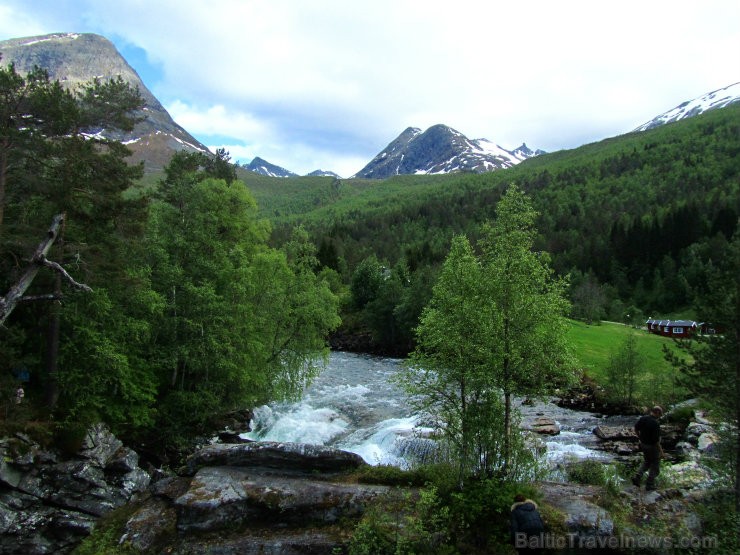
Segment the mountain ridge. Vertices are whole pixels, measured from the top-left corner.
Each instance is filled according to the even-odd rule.
[[[26,74],[36,65],[46,70],[52,80],[58,80],[65,88],[72,88],[96,78],[107,79],[120,77],[129,84],[138,88],[146,104],[142,111],[136,114],[144,119],[130,132],[104,131],[103,136],[124,142],[133,153],[129,160],[133,163],[144,162],[145,172],[150,173],[159,171],[166,166],[176,151],[209,152],[208,148],[175,122],[159,101],[144,84],[138,74],[118,51],[111,41],[100,35],[89,33],[55,33],[45,35],[17,38],[0,41],[1,65],[6,66],[14,62],[17,73]]]
[[[740,81],[717,90],[706,93],[691,100],[685,101],[672,109],[661,114],[634,129],[633,132],[639,132],[648,130],[664,124],[675,122],[688,117],[692,117],[698,115],[707,111],[725,107],[740,101]]]

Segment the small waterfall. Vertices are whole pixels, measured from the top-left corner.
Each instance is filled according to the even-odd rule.
[[[313,443],[335,447],[359,454],[368,464],[388,464],[405,467],[410,460],[421,461],[428,460],[436,449],[434,441],[429,438],[429,430],[417,429],[418,419],[406,403],[404,393],[390,381],[399,370],[402,360],[333,351],[326,366],[298,403],[278,403],[256,408],[251,424],[252,432],[243,435],[248,439]],[[614,426],[632,425],[633,417],[607,417],[562,408],[551,402],[518,403],[524,427],[542,415],[555,419],[562,432],[555,436],[543,436],[538,439],[547,447],[547,459],[554,469],[570,460],[591,458],[603,461],[610,461],[613,456],[593,448],[599,443],[592,431],[595,426],[604,424]]]

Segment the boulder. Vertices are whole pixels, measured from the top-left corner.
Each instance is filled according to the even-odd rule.
[[[84,437],[82,446],[78,453],[78,456],[93,460],[100,467],[105,467],[113,456],[123,445],[121,441],[113,435],[105,424],[99,423],[90,427]]]
[[[710,425],[697,422],[691,422],[688,426],[685,431],[685,440],[696,446],[699,438],[702,434],[711,433],[715,431]]]
[[[360,455],[332,448],[318,445],[283,442],[251,442],[244,444],[214,444],[201,449],[187,459],[184,473],[193,476],[200,467],[210,466],[258,467],[279,469],[284,472],[289,471],[302,473],[325,472],[339,472],[356,468],[366,464]]]
[[[593,429],[593,434],[597,436],[600,439],[607,441],[624,441],[637,442],[638,440],[637,436],[632,428],[626,427],[598,426]]]
[[[548,417],[538,417],[531,426],[527,427],[531,431],[543,435],[556,435],[560,434],[560,428],[556,421]]]
[[[299,476],[277,476],[273,473],[257,471],[253,468],[221,467],[203,467],[194,477],[187,492],[174,501],[178,517],[177,527],[180,533],[205,532],[229,528],[248,522],[250,526],[301,525],[312,522],[322,524],[337,522],[341,518],[360,517],[368,503],[389,492],[388,486],[348,484],[341,484]]]
[[[90,429],[79,452],[72,456],[65,456],[58,452],[45,449],[24,436],[0,443],[0,525],[0,553],[7,554],[50,553],[68,553],[90,532],[99,517],[129,501],[135,493],[146,491],[150,477],[136,465],[138,458],[135,453],[122,447],[122,443],[103,426],[99,425]]]
[[[611,515],[604,509],[598,506],[594,501],[600,497],[602,491],[599,487],[579,484],[548,482],[541,482],[540,488],[544,501],[556,509],[563,513],[565,519],[566,535],[572,538],[579,544],[590,541],[589,538],[593,539],[610,537],[614,532],[614,524]]]
[[[697,448],[701,453],[710,454],[714,452],[717,444],[720,440],[719,435],[713,432],[707,432],[701,434],[697,439]]]

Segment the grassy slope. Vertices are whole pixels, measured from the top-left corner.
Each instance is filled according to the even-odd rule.
[[[645,330],[614,323],[602,323],[598,325],[588,325],[582,322],[572,321],[568,337],[573,347],[578,361],[586,373],[601,385],[607,387],[607,369],[611,356],[619,351],[629,334],[635,334],[637,341],[637,349],[644,361],[644,374],[638,381],[638,390],[641,399],[647,403],[665,402],[666,397],[680,396],[681,390],[672,388],[676,371],[663,357],[663,345],[676,350],[673,340],[649,333]]]

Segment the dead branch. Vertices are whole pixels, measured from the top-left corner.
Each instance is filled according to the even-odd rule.
[[[59,273],[73,288],[90,293],[93,292],[91,288],[85,284],[80,283],[74,280],[60,264],[49,260],[42,254],[37,261],[44,266],[49,268]]]
[[[74,287],[89,292],[93,291],[87,286],[77,282],[58,264],[46,259],[46,255],[57,238],[64,222],[65,214],[55,216],[45,238],[37,247],[26,270],[15,285],[11,287],[5,297],[0,297],[0,325],[2,325],[20,301],[24,300],[24,294],[36,276],[41,267],[46,266],[58,272]]]

